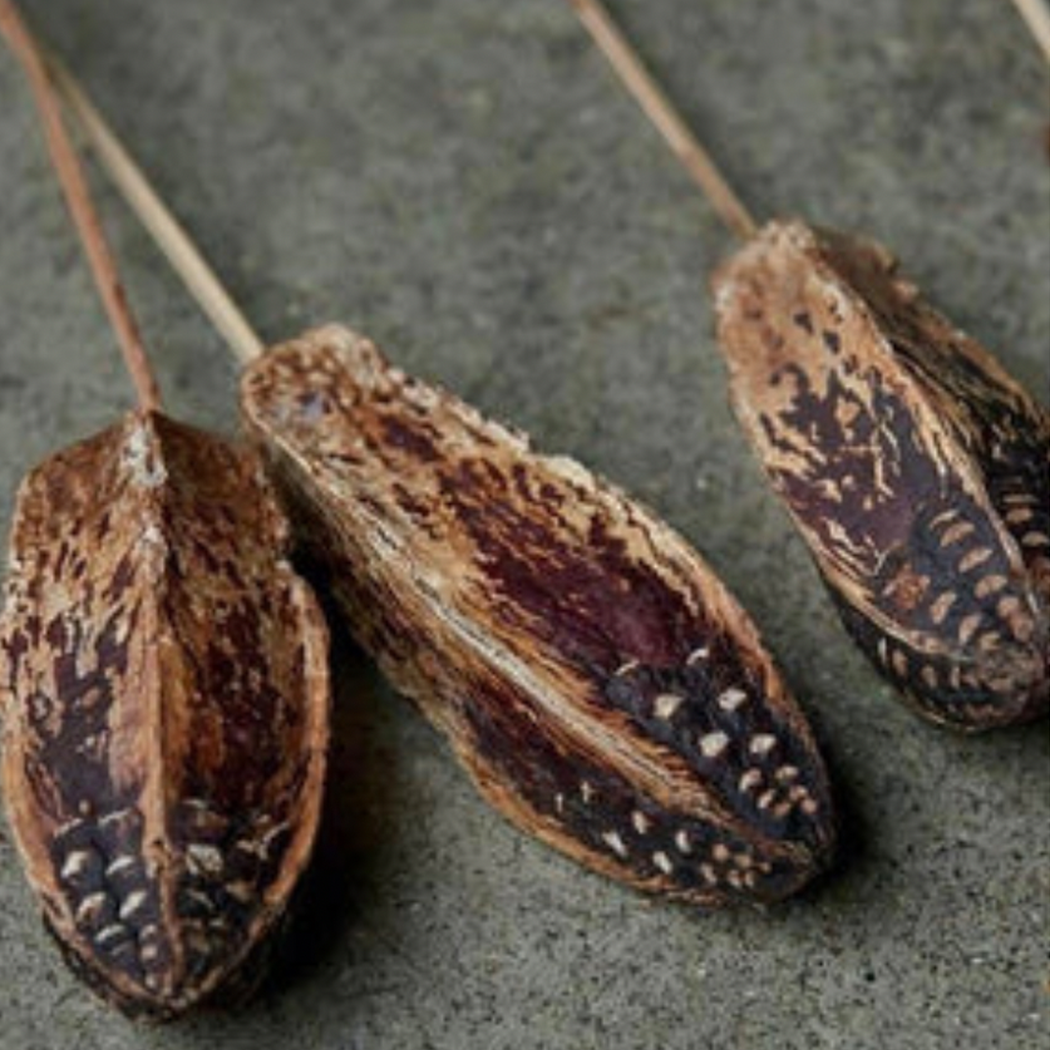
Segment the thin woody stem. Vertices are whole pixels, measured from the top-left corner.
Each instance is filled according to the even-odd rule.
[[[724,223],[737,236],[746,241],[756,233],[756,222],[719,170],[710,155],[699,142],[665,94],[646,69],[637,53],[614,22],[600,0],[569,0],[584,26],[612,65],[615,71],[683,165],[690,176],[705,194]]]
[[[1050,9],[1044,0],[1012,0],[1048,61],[1050,61]]]
[[[41,117],[54,167],[86,254],[106,311],[119,343],[141,407],[145,410],[156,410],[160,404],[159,392],[135,321],[127,301],[117,268],[96,213],[80,163],[62,121],[61,110],[40,52],[12,0],[0,0],[0,30],[13,52],[25,68]]]
[[[52,53],[47,55],[47,64],[60,95],[88,137],[99,159],[133,211],[144,225],[203,311],[217,329],[241,364],[245,365],[262,354],[264,345],[189,235],[160,198],[143,172],[73,76]]]

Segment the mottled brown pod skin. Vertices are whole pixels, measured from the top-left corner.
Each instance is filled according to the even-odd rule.
[[[284,558],[288,527],[263,477],[257,456],[152,412],[135,412],[119,424],[50,458],[30,474],[21,487],[12,537],[11,572],[2,624],[4,715],[3,782],[9,817],[44,915],[72,965],[99,993],[130,1014],[168,1019],[241,981],[282,913],[311,848],[319,813],[328,718],[327,633],[315,599]]]
[[[708,906],[777,900],[797,890],[826,864],[833,841],[832,816],[825,770],[803,716],[788,694],[749,621],[703,561],[668,526],[569,459],[538,456],[523,437],[492,423],[455,398],[391,369],[367,340],[332,326],[272,350],[246,372],[241,393],[247,424],[263,445],[314,556],[327,567],[352,629],[393,681],[447,737],[484,796],[518,826],[592,868],[639,888]]]
[[[808,545],[852,635],[881,672],[928,718],[969,731],[1029,720],[1047,710],[1050,675],[1050,416],[1007,376],[991,355],[933,311],[895,271],[894,260],[881,246],[793,223],[773,222],[714,276],[719,338],[729,366],[733,408]]]

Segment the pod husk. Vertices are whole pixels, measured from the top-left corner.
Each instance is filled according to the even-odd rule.
[[[312,557],[324,566],[356,638],[447,739],[485,798],[516,825],[591,868],[643,890],[710,906],[776,900],[796,891],[828,863],[835,831],[826,773],[809,728],[747,617],[697,553],[652,514],[572,460],[536,454],[525,437],[491,422],[454,397],[391,368],[369,341],[334,325],[270,350],[244,373],[241,400],[248,430],[262,447]]]
[[[3,785],[10,822],[46,921],[74,968],[101,995],[132,1016],[168,1019],[239,985],[242,992],[262,973],[257,964],[310,854],[319,816],[328,726],[327,630],[315,598],[284,557],[289,530],[254,454],[151,411],[136,411],[116,425],[49,458],[26,477],[19,494],[11,543],[11,569],[0,633],[3,656],[4,723]]]
[[[729,368],[731,397],[737,417],[808,547],[853,637],[881,673],[928,719],[964,730],[980,730],[1029,720],[1046,712],[1050,691],[1050,415],[1008,376],[992,355],[934,311],[897,271],[894,259],[881,245],[794,222],[772,222],[714,275],[719,340]]]

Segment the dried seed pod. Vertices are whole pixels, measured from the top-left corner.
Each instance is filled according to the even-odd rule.
[[[804,718],[782,683],[747,617],[696,553],[652,515],[569,459],[538,456],[524,438],[486,420],[457,399],[391,369],[368,341],[332,326],[270,351],[245,372],[242,393],[247,424],[268,452],[280,487],[288,493],[313,553],[328,569],[358,637],[391,679],[447,737],[484,796],[518,826],[598,871],[637,887],[706,905],[775,900],[794,892],[827,862],[832,842],[832,817],[825,771]]]
[[[719,338],[730,368],[732,399],[737,416],[808,545],[851,633],[873,662],[925,716],[962,729],[980,729],[1023,721],[1047,710],[1050,675],[1050,418],[985,351],[928,306],[914,287],[896,275],[893,258],[879,245],[793,223],[773,222],[715,275]]]
[[[6,608],[0,625],[5,709],[3,780],[9,817],[47,923],[77,971],[105,997],[130,1014],[166,1018],[245,980],[309,856],[318,819],[327,731],[327,632],[314,597],[283,557],[288,527],[262,474],[257,456],[153,412],[139,410],[111,428],[48,459],[25,479],[18,498]]]

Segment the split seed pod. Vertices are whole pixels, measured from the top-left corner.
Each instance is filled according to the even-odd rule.
[[[709,906],[781,899],[807,882],[829,859],[833,833],[827,778],[809,729],[744,613],[697,554],[667,526],[572,460],[537,455],[524,437],[486,420],[460,400],[391,369],[367,340],[331,326],[271,350],[246,370],[241,400],[249,430],[262,444],[314,557],[329,569],[332,588],[345,605],[350,625],[390,678],[448,738],[485,798],[518,826],[597,871],[637,887]]]
[[[0,618],[0,698],[4,714],[2,777],[11,826],[49,927],[75,970],[104,997],[131,1015],[171,1018],[217,994],[245,994],[261,974],[273,933],[309,855],[319,817],[328,721],[327,632],[314,596],[284,558],[289,531],[255,455],[161,415],[157,385],[40,51],[12,0],[0,0],[0,33],[24,65],[36,98],[55,169],[138,396],[139,407],[121,423],[50,458],[26,477],[17,500],[5,610]]]
[[[139,410],[113,427],[48,459],[25,479],[19,495],[11,545],[11,571],[1,629],[5,713],[3,781],[10,821],[46,921],[73,966],[99,993],[131,1015],[171,1018],[220,990],[244,990],[262,970],[258,963],[309,855],[319,815],[328,717],[327,634],[316,600],[284,558],[288,528],[254,455],[154,412]]]
[[[733,408],[806,542],[851,634],[880,671],[928,718],[963,729],[981,729],[1027,720],[1047,710],[1050,682],[1050,416],[1009,377],[989,353],[928,306],[914,287],[896,274],[894,259],[880,245],[790,222],[772,222],[723,266],[714,278],[719,339],[729,366]]]

